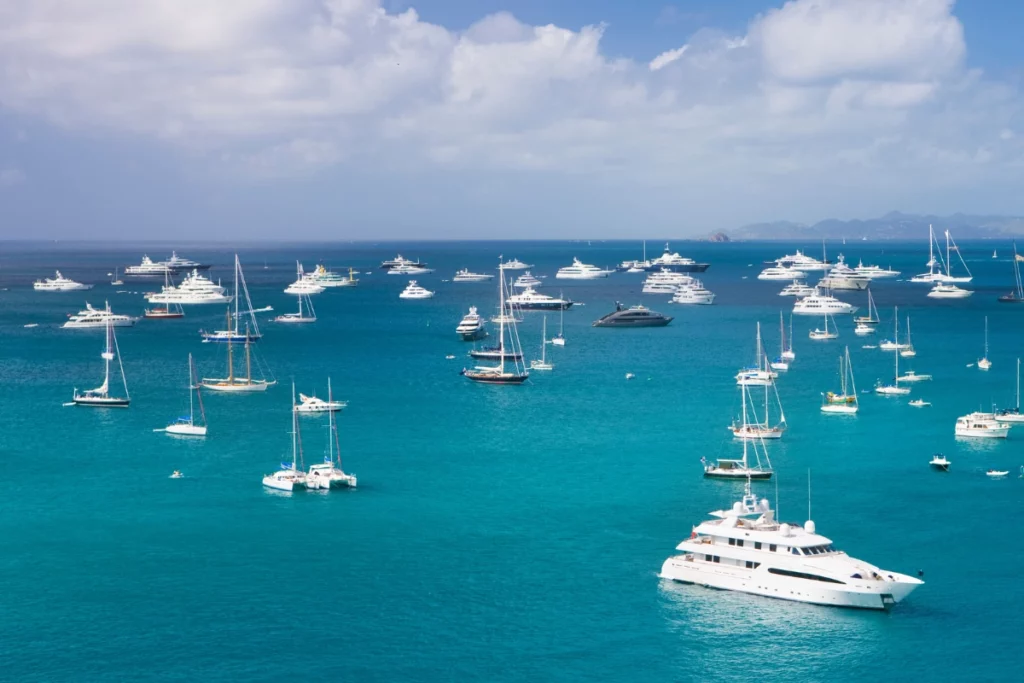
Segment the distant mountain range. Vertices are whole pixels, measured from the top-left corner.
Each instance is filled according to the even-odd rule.
[[[926,239],[929,224],[933,225],[938,235],[948,228],[957,240],[992,239],[1024,235],[1024,217],[1008,216],[981,216],[958,213],[948,216],[920,215],[891,212],[877,219],[843,221],[838,219],[828,219],[809,225],[786,221],[752,224],[739,228],[730,235],[731,239],[749,240],[852,239],[885,240]]]

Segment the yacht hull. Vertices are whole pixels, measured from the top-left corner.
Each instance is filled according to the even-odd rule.
[[[253,393],[266,391],[268,387],[273,386],[277,382],[258,382],[260,381],[247,382],[244,380],[238,380],[230,381],[226,379],[203,379],[200,384],[205,389],[218,392],[227,393]]]
[[[748,478],[752,480],[766,480],[770,479],[772,475],[772,471],[751,471],[740,468],[726,469],[720,469],[716,467],[711,467],[704,470],[704,478],[729,480],[746,481]]]
[[[99,397],[74,396],[72,403],[76,406],[106,408],[128,408],[130,404],[130,399],[110,397],[109,398]]]
[[[522,385],[528,378],[528,374],[515,374],[509,373],[501,374],[466,370],[462,372],[463,376],[472,381],[483,384],[506,385]]]
[[[487,337],[487,333],[483,326],[469,332],[464,332],[458,333],[463,341],[471,342],[483,339]]]
[[[164,430],[165,433],[182,436],[186,436],[203,437],[207,435],[207,427],[199,425],[179,424],[173,424],[167,426]]]

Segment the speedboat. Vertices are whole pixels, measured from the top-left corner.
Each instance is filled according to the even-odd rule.
[[[93,284],[85,284],[77,282],[69,278],[64,277],[58,269],[54,278],[47,278],[35,281],[33,285],[34,290],[39,291],[61,292],[89,290],[93,288]]]
[[[742,500],[725,509],[711,513],[712,518],[694,527],[689,537],[676,547],[682,553],[668,558],[662,565],[659,578],[684,583],[820,605],[877,609],[886,609],[901,601],[923,583],[920,579],[880,568],[852,557],[834,547],[830,539],[817,534],[815,522],[808,520],[803,525],[783,523],[778,520],[767,499],[758,500],[751,492],[751,485],[748,480]]]
[[[685,284],[681,285],[676,289],[675,293],[669,303],[682,304],[710,305],[714,303],[715,294],[705,288],[700,280],[696,280],[691,284]]]
[[[313,396],[309,396],[299,393],[299,403],[294,406],[295,411],[301,413],[319,413],[336,412],[340,411],[347,406],[347,402],[334,400],[326,400]]]
[[[545,295],[538,292],[532,287],[527,287],[522,292],[511,295],[507,299],[507,303],[510,308],[522,310],[567,310],[573,306],[575,302],[571,300]]]
[[[573,265],[560,268],[557,272],[555,277],[558,279],[578,279],[583,280],[605,278],[609,276],[613,271],[602,269],[592,265],[583,263],[577,258],[573,258]]]
[[[531,264],[527,264],[514,258],[500,265],[505,270],[521,270],[533,267]]]
[[[948,472],[950,467],[951,463],[943,454],[935,454],[928,464],[933,468],[941,471]]]
[[[705,263],[699,263],[690,258],[680,256],[680,254],[671,252],[667,242],[663,254],[650,262],[650,268],[659,268],[666,269],[677,272],[703,272],[707,270],[710,264]]]
[[[114,327],[130,327],[136,323],[137,318],[125,315],[113,314],[109,308],[97,309],[86,303],[86,309],[74,315],[69,315],[69,319],[61,327],[65,329],[84,329],[105,328],[108,323]]]
[[[478,310],[475,306],[471,306],[468,314],[463,317],[456,329],[456,334],[460,335],[463,341],[475,341],[487,336],[483,318],[479,315]]]
[[[800,298],[814,294],[814,288],[798,280],[793,280],[793,282],[785,287],[780,291],[779,296],[791,296]]]
[[[618,302],[614,311],[593,322],[591,326],[598,327],[665,327],[674,319],[640,305],[624,308]]]
[[[826,315],[851,314],[856,311],[855,307],[815,288],[815,293],[794,302],[793,313],[799,315]]]
[[[931,403],[926,401],[922,399],[915,399],[910,401],[909,401],[908,405],[915,407],[926,407],[931,406]]]
[[[406,288],[399,295],[400,298],[405,299],[428,299],[434,297],[434,292],[428,290],[418,285],[415,280],[411,280]]]
[[[457,271],[453,279],[454,282],[482,282],[491,280],[495,276],[492,274],[486,274],[474,273],[465,268]]]
[[[956,285],[943,283],[936,283],[927,296],[931,298],[958,299],[970,297],[973,293],[973,290],[968,290],[957,287]]]
[[[770,267],[766,268],[756,277],[760,280],[790,280],[797,281],[806,278],[807,272],[791,267],[780,265]]]
[[[955,427],[955,435],[959,437],[984,438],[1006,438],[1011,427],[998,421],[993,413],[973,412],[957,419]]]

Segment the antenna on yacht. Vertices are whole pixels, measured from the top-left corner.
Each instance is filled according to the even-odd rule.
[[[807,472],[808,490],[808,515],[807,519],[810,520],[812,519],[811,512],[811,471],[809,467]]]
[[[779,510],[779,505],[778,482],[778,476],[776,472],[774,477],[775,483],[775,495],[776,499],[775,504],[775,513],[776,519],[782,519]],[[1022,470],[1024,470],[1024,466],[1022,466]]]

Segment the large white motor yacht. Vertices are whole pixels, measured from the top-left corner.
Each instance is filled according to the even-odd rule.
[[[483,317],[479,315],[477,307],[471,306],[467,315],[463,317],[456,329],[456,333],[465,341],[475,341],[483,338],[487,336]]]
[[[555,277],[558,279],[596,279],[608,277],[613,271],[601,269],[593,265],[583,263],[577,258],[573,258],[573,265],[560,268],[557,272]]]
[[[500,265],[505,271],[513,270],[521,270],[531,268],[533,264],[527,264],[517,259],[514,258]]]
[[[177,286],[164,286],[161,292],[147,294],[145,298],[152,303],[177,304],[187,305],[204,304],[229,303],[233,300],[233,296],[225,294],[225,288],[194,271]]]
[[[780,265],[776,265],[764,269],[757,277],[760,280],[771,280],[775,281],[790,280],[794,281],[806,278],[807,272],[791,267]]]
[[[518,276],[512,285],[516,288],[536,287],[542,284],[541,280],[535,276],[528,270],[526,272]]]
[[[433,269],[428,268],[421,265],[411,265],[406,264],[393,267],[387,270],[389,275],[406,275],[404,276],[432,273]]]
[[[55,277],[34,281],[33,288],[37,291],[65,292],[68,291],[81,291],[93,289],[93,284],[83,284],[63,276],[60,271],[56,271]]]
[[[112,327],[129,327],[134,325],[138,319],[127,315],[113,314],[108,308],[102,309],[96,309],[86,302],[86,309],[74,315],[69,315],[69,320],[62,325],[62,329],[80,329],[105,328],[109,322]]]
[[[418,285],[415,280],[411,280],[405,290],[400,293],[398,297],[405,299],[426,299],[434,297],[434,292],[428,290]]]
[[[711,513],[712,519],[703,522],[694,528],[689,538],[676,547],[682,554],[669,557],[661,567],[660,578],[679,582],[794,601],[833,606],[879,609],[886,609],[904,599],[923,582],[918,578],[879,568],[836,549],[830,539],[817,534],[815,523],[809,519],[803,526],[781,523],[776,519],[767,499],[759,500],[752,494],[748,480],[744,497],[730,508]]]
[[[692,284],[686,284],[678,286],[670,303],[683,304],[710,305],[714,303],[715,294],[705,288],[699,280],[695,280]]]
[[[294,410],[299,413],[317,413],[336,412],[340,411],[348,405],[346,401],[330,400],[326,400],[313,396],[309,396],[299,393],[299,403],[294,406]]]
[[[870,282],[870,278],[861,275],[854,269],[849,267],[845,262],[844,257],[840,255],[836,263],[819,282],[818,286],[830,289],[849,290],[858,291],[866,289]]]
[[[958,418],[955,425],[955,436],[978,438],[1006,438],[1011,426],[999,422],[994,413],[973,412],[967,415]]]
[[[826,315],[851,314],[856,311],[855,307],[832,296],[816,288],[815,293],[794,302],[793,314],[804,315]]]
[[[657,258],[650,261],[649,268],[657,268],[666,269],[677,272],[696,272],[700,273],[706,271],[709,266],[707,263],[698,263],[694,259],[683,257],[678,253],[671,252],[668,243],[666,243],[663,254]]]
[[[422,267],[427,265],[417,260],[404,258],[400,253],[393,259],[387,260],[382,262],[380,267],[383,269],[388,270],[401,266],[418,266]]]
[[[955,299],[966,298],[974,294],[973,290],[969,290],[963,289],[952,284],[940,283],[935,284],[934,288],[926,295],[930,298]]]
[[[570,300],[552,296],[541,294],[531,287],[528,287],[521,292],[512,295],[507,298],[507,304],[515,309],[524,310],[567,310],[573,306],[574,302]]]
[[[871,279],[878,279],[895,277],[901,274],[900,271],[893,270],[891,267],[884,269],[876,265],[864,265],[862,259],[854,270],[859,275]]]
[[[170,272],[168,266],[161,262],[154,262],[147,254],[142,257],[141,264],[126,266],[122,273],[124,277],[139,279],[140,278],[153,278],[162,277]]]
[[[804,271],[823,271],[831,268],[831,264],[825,261],[819,260],[809,256],[798,249],[794,255],[786,255],[775,261],[780,265],[791,266]]]
[[[345,287],[353,285],[351,272],[349,278],[328,269],[322,264],[318,264],[314,271],[302,274],[305,280],[323,288]]]
[[[462,270],[457,271],[453,279],[453,282],[483,282],[488,281],[494,278],[494,274],[484,274],[472,272],[465,268],[461,269]]]
[[[779,296],[791,296],[800,298],[814,294],[814,288],[798,280],[793,280],[793,282],[785,287],[780,291]]]

